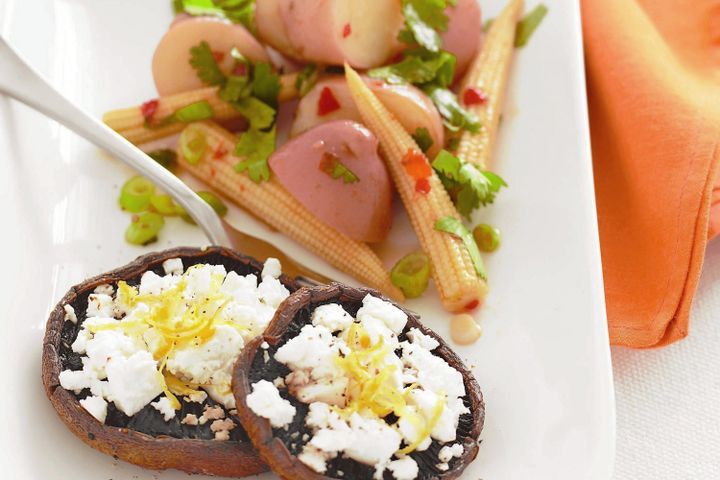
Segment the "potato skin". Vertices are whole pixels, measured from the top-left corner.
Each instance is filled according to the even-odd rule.
[[[223,247],[193,248],[181,247],[139,257],[128,265],[87,280],[71,288],[49,315],[43,344],[42,359],[42,380],[46,394],[60,418],[77,437],[89,446],[114,457],[146,468],[160,470],[172,468],[191,473],[235,477],[253,475],[267,471],[268,467],[263,463],[249,442],[231,442],[173,438],[164,436],[154,437],[134,430],[101,424],[82,407],[74,394],[61,387],[58,376],[63,367],[60,355],[61,336],[65,313],[63,306],[67,304],[73,305],[82,297],[92,292],[97,286],[137,277],[147,270],[159,267],[166,259],[177,258],[212,263],[221,259],[247,267],[260,273],[263,266],[253,259]],[[298,287],[292,279],[281,277],[282,281],[291,292]]]

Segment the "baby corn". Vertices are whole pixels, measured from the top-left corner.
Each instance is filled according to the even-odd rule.
[[[435,225],[438,220],[445,217],[460,218],[451,200],[441,182],[432,169],[428,178],[429,189],[427,193],[416,192],[416,181],[406,170],[402,162],[408,153],[413,151],[420,155],[421,150],[412,138],[382,104],[353,69],[346,65],[346,77],[353,98],[359,110],[364,123],[379,139],[381,152],[408,213],[423,250],[430,259],[432,275],[444,306],[448,310],[453,312],[471,308],[482,302],[487,292],[487,285],[477,274],[469,253],[460,239],[455,236],[436,230]]]
[[[192,165],[183,160],[180,148],[177,156],[182,167],[194,176],[203,181],[267,224],[290,237],[340,270],[354,277],[363,283],[395,299],[404,300],[402,292],[391,283],[389,273],[379,258],[366,244],[352,240],[322,222],[303,206],[273,178],[265,182],[255,183],[244,173],[237,173],[233,167],[243,159],[233,155],[237,138],[222,128],[210,122],[198,122],[186,127],[196,129],[206,136],[207,148],[198,164]]]
[[[461,84],[459,99],[463,99],[468,89],[476,89],[484,97],[482,102],[471,104],[465,103],[465,108],[480,118],[481,126],[479,133],[463,132],[456,153],[458,157],[483,169],[487,169],[494,148],[501,111],[508,82],[510,64],[513,56],[516,27],[523,9],[523,0],[511,0],[498,17],[493,21],[480,51],[473,61]]]
[[[178,121],[164,126],[147,128],[140,105],[108,112],[103,117],[103,122],[135,144],[142,144],[180,132],[186,125]],[[152,117],[159,120],[172,116],[178,109],[203,100],[208,102],[213,112],[213,120],[226,120],[240,118],[240,114],[232,105],[219,98],[218,87],[205,87],[198,89],[158,98],[158,106]],[[281,89],[279,95],[279,101],[283,102],[295,98],[298,94],[295,84],[298,74],[293,73],[280,76]]]

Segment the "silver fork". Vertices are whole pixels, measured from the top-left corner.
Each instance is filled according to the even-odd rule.
[[[54,89],[42,76],[24,62],[2,37],[0,37],[0,92],[14,98],[62,124],[122,161],[139,173],[151,180],[183,207],[202,229],[212,244],[233,248],[262,261],[269,257],[275,257],[281,261],[284,273],[297,279],[300,284],[313,286],[333,281],[290,258],[278,248],[263,240],[241,232],[219,217],[212,208],[179,179],[123,137],[79,108]]]

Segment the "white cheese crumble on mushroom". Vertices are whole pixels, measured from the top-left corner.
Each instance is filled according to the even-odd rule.
[[[232,366],[245,343],[263,332],[275,313],[276,306],[290,294],[279,281],[280,263],[275,259],[268,259],[258,282],[258,276],[253,274],[242,276],[233,271],[228,273],[222,265],[194,265],[185,270],[181,259],[175,258],[163,262],[164,277],[150,270],[143,274],[137,287],[121,281],[114,285],[101,285],[88,295],[86,317],[71,347],[72,351],[82,356],[82,370],[63,370],[59,376],[60,386],[77,394],[87,389],[92,395],[81,401],[82,406],[104,424],[108,402],[130,417],[149,405],[161,412],[166,421],[172,419],[180,407],[178,396],[188,401],[204,403],[208,395],[226,409],[236,408],[231,389]],[[65,319],[76,324],[77,317],[71,305],[64,305]]]
[[[459,417],[469,411],[462,402],[466,393],[462,374],[440,357],[431,352],[440,346],[436,339],[417,328],[411,328],[407,333],[408,341],[398,341],[409,319],[403,311],[390,303],[368,294],[354,319],[341,305],[332,303],[317,307],[311,314],[311,324],[304,325],[296,336],[287,340],[275,353],[275,360],[287,366],[291,371],[284,379],[290,394],[310,407],[304,423],[312,435],[303,435],[303,448],[297,459],[319,474],[327,472],[327,462],[339,456],[375,467],[375,478],[381,478],[387,468],[397,480],[416,479],[420,469],[408,453],[426,450],[435,439],[440,445],[456,440]],[[273,383],[263,380],[253,385],[254,391],[247,397],[248,405],[258,415],[269,419],[279,407],[271,403],[282,400],[276,387],[283,387],[276,378]],[[442,446],[440,462],[462,455],[462,445]],[[272,388],[272,400],[265,407],[255,399],[257,386],[262,383],[268,391]],[[384,420],[391,412],[399,419],[391,425]]]
[[[272,383],[265,380],[261,380],[252,385],[252,392],[246,398],[247,405],[256,414],[269,420],[272,426],[276,428],[281,428],[291,423],[295,415],[296,411],[295,407],[287,400],[281,397],[277,388]]]
[[[450,446],[443,446],[438,453],[438,459],[443,463],[449,463],[453,458],[462,456],[464,449],[462,445],[457,443]]]

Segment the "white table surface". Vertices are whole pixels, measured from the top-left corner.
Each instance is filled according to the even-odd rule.
[[[699,480],[720,479],[720,238],[709,244],[700,284],[692,310],[690,333],[686,339],[662,349],[639,351],[622,348],[612,348],[616,392],[617,430],[616,464],[614,480]]]

